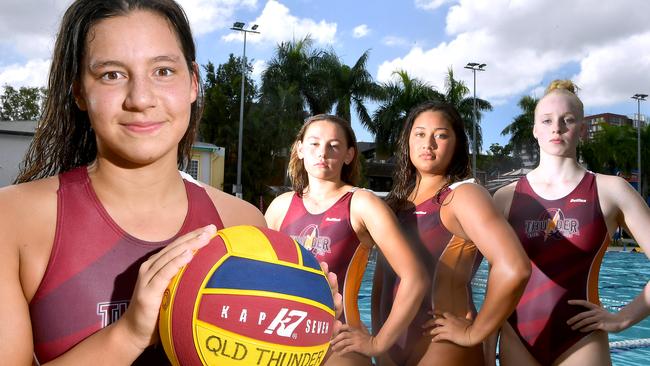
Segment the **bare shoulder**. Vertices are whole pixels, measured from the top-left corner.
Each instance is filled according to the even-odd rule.
[[[616,213],[617,212],[625,207],[630,208],[637,206],[631,204],[634,202],[638,202],[643,207],[643,200],[636,190],[624,179],[617,176],[601,174],[596,174],[596,180],[599,200],[602,210],[606,217],[612,212]]]
[[[608,195],[617,195],[623,193],[627,191],[629,193],[634,192],[634,188],[624,179],[618,176],[602,174],[596,173],[596,181],[599,193],[602,193]]]
[[[272,207],[283,207],[288,208],[295,193],[293,191],[289,191],[282,194],[273,199],[273,200],[269,206],[269,210]]]
[[[359,189],[355,191],[351,201],[351,209],[355,211],[360,210],[377,209],[377,208],[381,209],[384,208],[388,209],[388,207],[384,200],[375,194],[373,191],[365,189]]]
[[[279,229],[285,216],[289,209],[294,194],[293,190],[282,194],[274,199],[266,210],[265,217],[267,223],[270,228],[277,230]]]
[[[48,222],[55,222],[56,218],[57,203],[58,177],[52,177],[30,182],[16,185],[12,185],[0,188],[0,205],[3,209],[0,212],[0,225],[7,225],[11,232],[16,232],[24,230],[28,233],[34,229],[43,228],[43,225]],[[3,231],[3,235],[7,231]]]
[[[3,341],[0,347],[4,364],[31,364],[33,349],[31,325],[28,305],[44,272],[50,254],[56,221],[56,193],[58,186],[58,178],[48,178],[43,180],[0,188],[0,234],[0,279],[0,291],[2,298],[0,305],[0,337]]]
[[[494,203],[488,191],[481,185],[473,183],[464,183],[455,187],[449,195],[445,199],[442,206],[441,211],[442,216],[446,217],[450,214],[460,220],[464,218],[468,219],[472,219],[479,215],[486,213],[497,213]]]
[[[494,193],[493,197],[495,205],[500,212],[504,213],[506,217],[513,200],[515,190],[517,183],[517,181],[514,182],[509,184],[505,186],[500,188]]]
[[[448,197],[453,201],[456,200],[463,203],[474,200],[486,201],[486,200],[491,202],[491,197],[486,189],[482,186],[478,184],[474,183],[463,183],[454,188],[452,192]]]
[[[58,177],[52,177],[36,181],[0,188],[0,231],[2,235],[0,239],[0,265],[3,269],[14,268],[16,272],[20,274],[21,293],[28,299],[30,299],[42,277],[49,259],[56,229],[57,215],[57,203]],[[4,276],[12,275],[13,271]]]
[[[243,200],[210,186],[204,186],[209,196],[212,200],[223,222],[225,227],[240,225],[253,225],[266,227],[266,223],[262,214],[255,206]]]

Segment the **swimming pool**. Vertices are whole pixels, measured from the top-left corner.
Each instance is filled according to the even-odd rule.
[[[605,308],[611,311],[616,311],[621,307],[630,302],[643,288],[650,277],[650,262],[644,254],[608,251],[605,255],[601,269],[599,283],[601,301]],[[650,317],[621,333],[609,333],[610,346],[613,365],[624,366],[650,365]],[[365,273],[359,296],[359,307],[363,322],[370,328],[370,293],[372,285],[372,276],[374,272],[374,261],[371,260]],[[487,263],[483,261],[473,281],[474,297],[477,307],[481,304],[484,296],[487,279]]]

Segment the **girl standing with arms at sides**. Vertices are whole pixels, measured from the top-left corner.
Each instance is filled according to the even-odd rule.
[[[173,276],[192,258],[192,252],[206,245],[219,228],[242,224],[265,226],[264,217],[254,206],[213,188],[200,186],[182,178],[177,167],[188,160],[200,116],[201,92],[193,40],[185,14],[173,0],[125,0],[117,1],[79,0],[70,5],[63,18],[55,46],[44,113],[16,185],[0,188],[0,294],[0,358],[3,365],[55,364],[60,365],[168,365],[162,347],[148,347],[157,343],[157,320],[163,292]]]
[[[272,202],[265,215],[270,228],[289,234],[304,246],[312,251],[320,261],[326,262],[339,279],[339,288],[343,289],[345,323],[341,332],[332,342],[333,353],[327,364],[336,366],[351,365],[370,365],[370,357],[378,355],[387,350],[399,334],[412,319],[428,284],[425,274],[403,236],[391,211],[382,200],[369,191],[356,189],[355,185],[358,173],[358,161],[355,135],[348,122],[338,117],[329,115],[318,115],[308,119],[299,132],[292,148],[289,169],[294,191],[283,194]],[[375,337],[370,336],[360,323],[356,302],[358,291],[365,267],[369,249],[376,243],[401,279],[402,284],[395,297],[395,310],[390,313],[383,327]]]
[[[393,187],[387,199],[397,216],[421,265],[425,267],[432,282],[431,290],[420,304],[416,317],[389,352],[380,359],[379,365],[484,365],[482,341],[497,329],[513,310],[523,290],[530,271],[530,266],[514,232],[496,209],[488,192],[470,178],[468,143],[461,117],[451,105],[435,102],[428,102],[415,107],[408,116],[398,142],[397,163]],[[394,288],[401,289],[402,281],[397,282],[394,274],[380,257],[377,264],[373,292],[373,328],[381,326],[389,312],[397,306],[393,302]],[[472,300],[470,282],[480,261],[480,253],[486,258],[490,265],[486,297],[480,312],[476,316]]]
[[[607,332],[623,330],[650,315],[650,284],[646,285],[642,293],[616,314],[611,314],[599,306],[598,287],[598,274],[603,256],[611,237],[619,226],[626,228],[646,251],[650,250],[650,211],[640,195],[622,178],[590,172],[578,163],[576,149],[580,137],[585,131],[583,104],[576,95],[576,87],[569,80],[555,80],[548,88],[545,95],[536,105],[533,132],[540,148],[540,165],[518,181],[499,190],[495,195],[496,202],[518,235],[532,263],[532,276],[515,311],[501,329],[500,352],[500,365],[611,365]]]

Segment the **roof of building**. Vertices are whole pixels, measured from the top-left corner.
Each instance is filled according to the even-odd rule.
[[[597,114],[584,116],[584,119],[591,120],[589,119],[602,118],[606,119],[618,117],[619,118],[629,119],[630,118],[624,115],[612,113],[601,113]]]
[[[357,142],[357,146],[360,153],[365,153],[363,152],[374,150],[376,144],[373,142]]]
[[[34,136],[38,121],[0,121],[0,134],[21,135],[30,136]]]
[[[195,141],[192,146],[194,148],[201,150],[206,150],[215,151],[219,152],[219,151],[224,149],[224,148],[210,143]]]

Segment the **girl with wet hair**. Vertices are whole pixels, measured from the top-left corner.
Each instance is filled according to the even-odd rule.
[[[49,94],[43,115],[15,185],[0,189],[0,293],[0,354],[4,365],[58,364],[85,365],[163,365],[168,363],[161,346],[156,347],[158,313],[165,288],[180,268],[192,259],[192,253],[207,244],[219,228],[241,224],[265,226],[263,215],[251,205],[221,191],[182,177],[178,169],[188,161],[200,117],[201,89],[192,34],[183,10],[173,0],[76,0],[66,10],[57,36],[48,83]]]
[[[420,264],[425,267],[432,286],[419,307],[416,317],[387,354],[379,359],[379,365],[484,365],[482,341],[498,328],[514,308],[524,287],[530,271],[529,264],[513,231],[496,209],[487,191],[470,178],[468,143],[461,117],[451,105],[437,102],[427,102],[413,108],[406,120],[398,143],[397,162],[393,188],[387,198],[399,221]],[[389,312],[395,308],[393,293],[403,285],[381,257],[377,261],[372,298],[373,328],[381,326]],[[476,313],[472,299],[470,282],[483,255],[490,265],[486,297],[480,312]]]
[[[347,121],[333,115],[317,115],[308,119],[299,132],[293,145],[289,166],[289,173],[293,186],[293,191],[281,195],[272,202],[265,215],[270,227],[290,235],[314,254],[319,261],[324,261],[339,280],[339,288],[343,290],[343,330],[332,342],[332,354],[326,364],[335,366],[354,365],[371,365],[370,357],[377,356],[387,350],[411,320],[428,284],[424,271],[409,248],[393,214],[386,204],[371,192],[356,187],[358,172],[358,154],[355,135]],[[395,307],[375,336],[371,336],[360,321],[357,298],[369,251],[376,244],[384,254],[389,264],[395,271],[402,281],[402,285],[395,295]]]

